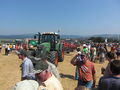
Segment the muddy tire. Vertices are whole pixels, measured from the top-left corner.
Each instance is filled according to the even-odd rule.
[[[62,62],[64,59],[64,50],[60,51],[58,51],[58,58],[59,62]]]
[[[51,51],[50,54],[49,52],[48,61],[56,65],[57,67],[58,63],[58,53],[56,51]]]

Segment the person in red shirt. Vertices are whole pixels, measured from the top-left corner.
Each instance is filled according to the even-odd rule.
[[[94,65],[91,61],[90,63],[90,59],[89,61],[88,58],[84,55],[83,54],[79,55],[78,54],[74,56],[71,61],[71,64],[78,67],[79,77],[78,82],[78,86],[77,84],[78,88],[80,86],[85,86],[85,87],[90,89],[91,88],[93,87],[91,86],[95,87],[96,78],[95,77],[95,71],[96,73],[94,66]]]
[[[115,45],[114,44],[111,48],[111,52],[113,52],[114,53],[116,49]]]

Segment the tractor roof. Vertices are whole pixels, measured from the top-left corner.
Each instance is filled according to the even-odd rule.
[[[43,32],[42,35],[47,34],[51,34],[60,35],[58,33],[54,32]]]

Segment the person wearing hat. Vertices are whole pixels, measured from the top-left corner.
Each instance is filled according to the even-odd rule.
[[[39,85],[39,90],[63,90],[63,88],[60,82],[48,69],[48,65],[45,61],[41,60],[35,64],[35,68],[34,72],[36,77],[38,81],[40,86]]]
[[[38,87],[39,89],[39,85],[37,81],[33,80],[22,80],[24,81],[17,82],[13,88],[11,89],[14,90],[39,90]]]
[[[96,83],[95,74],[95,70],[94,65],[91,61],[90,63],[90,59],[89,61],[88,58],[85,56],[87,55],[81,54],[80,55],[78,54],[76,55],[72,58],[71,63],[72,65],[77,66],[79,74],[78,82],[78,86],[77,84],[78,88],[80,86],[84,86],[89,89],[93,88],[92,87],[92,86],[95,87],[95,81]]]
[[[24,50],[20,50],[17,52],[19,59],[23,60],[22,61],[21,68],[22,73],[21,76],[21,80],[25,80],[26,79],[31,80],[35,80],[35,76],[33,72],[34,69],[32,61],[27,57],[27,52]]]
[[[59,71],[58,71],[56,66],[54,66],[56,65],[52,63],[48,60],[48,56],[46,55],[47,56],[43,55],[45,56],[41,57],[41,60],[45,61],[48,65],[48,69],[51,73],[52,71],[52,73],[56,78],[60,80],[60,76]]]
[[[75,76],[75,80],[78,80],[79,76],[78,67],[76,65]],[[82,54],[81,53],[80,48],[78,48],[76,49],[77,53],[78,56]]]

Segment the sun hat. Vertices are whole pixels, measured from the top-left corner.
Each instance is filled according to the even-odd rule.
[[[35,64],[34,71],[33,70],[34,74],[36,74],[48,69],[48,65],[47,62],[43,61],[44,60],[40,60]]]
[[[22,80],[24,81],[17,82],[13,88],[11,89],[14,90],[38,90],[39,85],[37,81],[33,80]]]
[[[88,45],[84,44],[83,43],[83,47],[86,47]]]
[[[22,49],[19,50],[15,52],[19,55],[22,55],[27,56],[27,51],[26,51]]]

